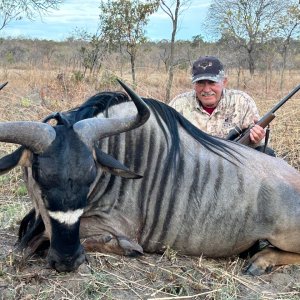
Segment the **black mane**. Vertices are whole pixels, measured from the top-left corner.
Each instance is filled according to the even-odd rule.
[[[178,129],[178,123],[184,128],[187,133],[193,137],[206,148],[211,151],[218,154],[226,152],[232,156],[231,148],[220,139],[213,137],[202,131],[196,127],[173,108],[157,100],[149,98],[142,98],[145,102],[152,110],[165,136],[168,136],[161,122],[161,118],[165,123],[171,136],[170,155],[170,159],[173,159],[179,151],[179,147],[180,143]],[[109,117],[108,112],[109,107],[122,103],[130,101],[129,97],[124,92],[102,92],[96,94],[88,99],[88,100],[78,107],[62,113],[54,113],[45,118],[44,123],[54,118],[57,122],[57,125],[62,125],[71,126],[81,120],[94,117],[100,113],[104,113],[105,117]]]

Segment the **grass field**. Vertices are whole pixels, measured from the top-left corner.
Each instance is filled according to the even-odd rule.
[[[257,279],[241,274],[246,262],[236,257],[229,259],[214,259],[184,257],[169,249],[162,255],[149,255],[136,259],[98,253],[88,253],[89,264],[83,266],[76,272],[68,274],[59,274],[47,268],[44,258],[33,257],[26,261],[12,251],[19,223],[31,206],[22,178],[20,169],[16,168],[0,177],[0,299],[158,299],[300,299],[300,266],[282,267]],[[58,72],[46,70],[0,70],[0,82],[10,81],[8,85],[0,92],[0,121],[29,120],[40,120],[51,112],[66,110],[78,105],[98,91],[111,90],[121,90],[112,79],[117,75],[104,72],[94,79],[78,81],[71,72],[57,78]],[[277,154],[300,171],[300,91],[281,108],[271,126],[271,146],[276,150]],[[255,99],[262,115],[300,83],[300,72],[286,74],[284,90],[279,90],[279,75],[273,74],[271,78],[265,74],[242,78],[239,87],[233,70],[230,74],[229,87],[244,89]],[[164,102],[166,75],[153,70],[137,74],[138,83],[136,89],[141,96],[155,98]],[[175,77],[172,96],[191,88],[190,77],[186,72],[178,72]],[[16,149],[16,145],[0,143],[0,157]],[[123,79],[130,84],[130,74],[125,74]]]

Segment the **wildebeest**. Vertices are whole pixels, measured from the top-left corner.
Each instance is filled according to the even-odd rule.
[[[300,173],[280,159],[271,157],[242,145],[212,137],[200,131],[174,110],[161,102],[151,99],[142,99],[120,81],[133,101],[123,92],[105,92],[97,94],[75,109],[65,112],[51,114],[41,122],[0,122],[0,141],[21,144],[20,148],[0,160],[0,172],[4,173],[18,165],[23,166],[25,182],[35,207],[22,220],[19,232],[18,249],[23,249],[28,256],[48,246],[48,263],[58,271],[71,271],[77,269],[85,260],[84,248],[88,251],[101,251],[133,256],[144,252],[160,253],[168,246],[182,254],[198,256],[202,254],[209,257],[227,257],[241,253],[263,238],[272,245],[252,256],[248,270],[249,274],[261,274],[274,265],[300,263]],[[48,124],[51,119],[57,121],[55,126]]]

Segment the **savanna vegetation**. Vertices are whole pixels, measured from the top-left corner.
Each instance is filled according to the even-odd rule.
[[[38,120],[51,111],[58,111],[67,109],[79,104],[94,93],[104,90],[113,90],[120,89],[115,80],[118,76],[132,85],[141,96],[154,98],[167,103],[165,96],[168,74],[169,41],[164,41],[144,43],[140,48],[136,61],[135,83],[132,82],[132,72],[130,60],[130,56],[118,49],[108,51],[102,43],[95,46],[93,40],[89,41],[74,39],[62,42],[36,40],[2,39],[1,43],[0,54],[1,69],[0,74],[1,82],[10,82],[1,92],[2,120],[31,119]],[[192,62],[200,55],[218,55],[224,63],[229,80],[229,87],[243,90],[249,93],[255,99],[262,115],[299,84],[300,72],[300,40],[291,41],[286,57],[284,73],[282,73],[283,62],[280,52],[276,47],[270,49],[269,44],[262,44],[255,58],[255,71],[252,75],[247,64],[247,55],[242,59],[243,53],[236,52],[227,47],[229,39],[221,39],[216,42],[204,42],[200,37],[196,37],[191,41],[177,41],[175,56],[176,66],[173,78],[173,85],[171,91],[171,100],[176,94],[192,89],[190,69]],[[299,169],[299,139],[292,134],[298,131],[298,125],[297,111],[298,103],[298,93],[277,112],[277,118],[272,123],[271,143],[279,154],[287,158],[289,162]],[[271,43],[281,43],[277,40]]]
[[[300,292],[299,279],[300,269],[296,266],[285,267],[258,278],[252,278],[241,274],[246,262],[236,257],[224,260],[182,257],[170,249],[163,255],[147,255],[139,260],[98,253],[88,253],[89,264],[80,268],[77,273],[67,274],[58,274],[45,267],[45,260],[36,256],[26,260],[12,252],[17,232],[19,222],[31,206],[21,175],[21,170],[17,168],[0,177],[0,229],[1,240],[0,273],[0,294],[3,299],[78,299],[246,299],[298,299]],[[51,112],[65,110],[77,105],[98,91],[109,90],[121,90],[115,81],[116,76],[132,84],[130,62],[116,52],[112,53],[100,52],[102,58],[97,61],[97,68],[91,70],[86,68],[83,48],[90,49],[90,43],[72,40],[59,43],[51,41],[11,40],[2,40],[0,80],[9,84],[0,93],[0,120],[40,120]],[[300,82],[300,62],[298,41],[294,41],[286,63],[288,67],[284,75],[284,86],[280,88],[281,79],[279,54],[275,52],[271,68],[267,68],[263,52],[256,57],[257,70],[252,77],[246,66],[242,68],[234,64],[234,55],[228,51],[220,51],[226,48],[222,41],[215,43],[205,43],[199,39],[194,41],[180,41],[176,44],[178,63],[174,76],[172,96],[191,88],[190,79],[190,64],[198,55],[209,54],[218,55],[227,66],[230,87],[243,89],[254,97],[262,114],[275,104]],[[142,96],[155,98],[165,102],[165,86],[167,79],[167,71],[164,61],[164,55],[167,51],[168,41],[144,44],[142,54],[137,58],[136,90]],[[279,155],[300,170],[300,141],[299,105],[300,95],[297,94],[279,110],[271,128],[271,144]],[[1,143],[0,148],[1,156],[10,153],[17,146]]]
[[[229,87],[244,90],[254,98],[262,115],[300,83],[300,40],[293,30],[298,29],[297,7],[289,20],[295,20],[289,28],[287,20],[283,20],[285,35],[277,28],[277,36],[265,35],[259,30],[256,36],[238,35],[242,30],[224,19],[222,24],[216,23],[220,28],[213,29],[221,35],[210,43],[200,34],[191,40],[178,40],[174,39],[157,41],[138,40],[132,53],[128,52],[128,45],[123,35],[116,35],[108,42],[103,30],[93,34],[79,32],[62,42],[14,38],[0,39],[0,83],[9,82],[0,92],[0,121],[29,120],[39,120],[54,111],[63,111],[78,105],[97,92],[107,90],[121,90],[115,79],[119,77],[133,87],[141,96],[154,98],[167,103],[177,94],[192,89],[190,69],[192,63],[199,55],[216,55],[223,61],[229,78]],[[0,177],[0,299],[170,299],[300,299],[300,266],[280,267],[270,273],[254,278],[242,274],[246,261],[237,257],[213,260],[202,257],[185,257],[168,248],[163,255],[148,255],[135,259],[99,253],[88,253],[88,262],[77,271],[69,274],[59,274],[47,268],[45,260],[39,257],[25,258],[11,251],[17,238],[18,224],[31,207],[20,169],[16,168]],[[300,91],[278,111],[276,119],[271,123],[271,137],[270,146],[274,148],[279,156],[300,171]],[[12,152],[18,146],[10,144],[0,143],[0,157]],[[226,3],[220,1],[212,1],[220,20]],[[169,14],[170,20],[176,21],[178,16],[164,0],[161,4]],[[246,5],[257,4],[264,1],[240,1],[229,1],[241,5],[240,10],[251,9]],[[55,5],[61,2],[60,1],[40,1],[45,5]],[[265,1],[279,5],[281,1]],[[172,1],[179,6],[181,1]],[[31,5],[31,0],[23,2]],[[184,0],[180,5],[188,5]],[[269,26],[264,33],[271,31]]]

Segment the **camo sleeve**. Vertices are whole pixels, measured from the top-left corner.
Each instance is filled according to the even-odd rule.
[[[246,129],[254,125],[254,120],[260,118],[259,114],[258,109],[255,102],[252,97],[250,97],[247,93],[240,91],[233,90],[229,90],[227,96],[232,97],[234,104],[235,102],[236,110],[238,113],[237,119],[239,123],[239,127],[242,129]],[[256,147],[264,144],[264,138],[263,140],[256,144],[252,144],[249,146],[253,147]]]
[[[259,113],[256,105],[254,101],[248,94],[242,92],[241,97],[243,101],[240,102],[241,110],[240,121],[241,119],[241,125],[242,129],[248,128],[249,126],[254,125],[254,119],[259,119]]]

